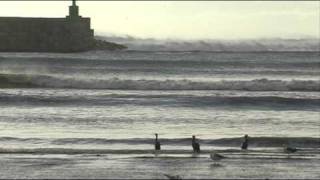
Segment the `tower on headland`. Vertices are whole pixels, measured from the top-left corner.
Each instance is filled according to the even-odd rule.
[[[95,49],[110,50],[118,50],[125,49],[125,46],[94,39],[94,31],[91,27],[91,19],[79,15],[79,8],[76,3],[76,0],[72,0],[72,4],[69,8],[69,13],[66,17],[58,18],[46,18],[24,17],[0,17],[0,52],[81,52]]]
[[[82,17],[80,16],[79,15],[79,8],[76,4],[76,0],[72,0],[72,6],[69,6],[69,16],[66,17],[70,20],[78,20]]]
[[[72,0],[72,6],[69,7],[69,15],[63,18],[45,18],[23,17],[0,17],[0,52],[72,52],[88,51],[94,48],[96,42],[94,38],[94,32],[91,28],[91,22],[90,18],[84,18],[79,15],[79,8],[76,3],[76,0]]]

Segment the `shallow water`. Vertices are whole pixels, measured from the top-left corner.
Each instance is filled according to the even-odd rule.
[[[283,155],[279,157],[270,156],[260,157],[249,155],[235,156],[225,153],[228,158],[218,162],[214,162],[206,154],[196,158],[190,154],[180,155],[164,155],[156,157],[151,154],[146,156],[130,154],[130,156],[126,155],[81,155],[1,155],[0,164],[3,168],[0,178],[72,178],[99,179],[97,178],[112,179],[166,179],[165,174],[174,175],[178,175],[184,179],[202,179],[225,178],[280,178],[287,179],[291,178],[310,179],[320,179],[319,166],[320,158],[295,157]]]

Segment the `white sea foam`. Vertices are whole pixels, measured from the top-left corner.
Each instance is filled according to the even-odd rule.
[[[234,90],[257,91],[320,91],[320,81],[314,80],[299,80],[285,81],[279,80],[259,79],[248,81],[225,81],[227,80],[200,82],[188,80],[172,80],[168,79],[163,81],[159,80],[147,80],[143,79],[137,80],[113,78],[109,79],[84,79],[76,78],[41,75],[10,75],[0,75],[0,81],[4,82],[3,86],[7,85],[11,87],[15,86],[24,87],[38,87],[61,88],[93,89],[111,89],[134,90]]]

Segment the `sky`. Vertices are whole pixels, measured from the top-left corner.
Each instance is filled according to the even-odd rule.
[[[92,27],[95,31],[96,35],[112,35],[123,36],[128,35],[141,38],[174,39],[246,39],[269,38],[292,38],[296,39],[305,38],[319,38],[320,34],[320,2],[314,1],[277,1],[185,1],[80,1],[76,3],[80,6],[80,14],[84,17],[91,17]],[[44,17],[65,17],[68,13],[68,6],[71,5],[71,1],[0,1],[0,16]]]

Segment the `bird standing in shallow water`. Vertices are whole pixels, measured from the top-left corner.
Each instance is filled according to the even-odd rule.
[[[192,137],[192,143],[193,151],[196,153],[200,153],[200,144],[196,142],[196,139],[194,135]]]
[[[248,146],[248,136],[247,133],[244,137],[244,141],[241,146],[242,151],[243,150],[247,150]]]
[[[172,175],[164,174],[164,176],[165,176],[170,180],[182,180],[182,178],[178,175]]]
[[[158,135],[156,132],[155,137],[156,135],[155,144],[155,150],[161,150],[161,145],[159,141],[158,140]]]

